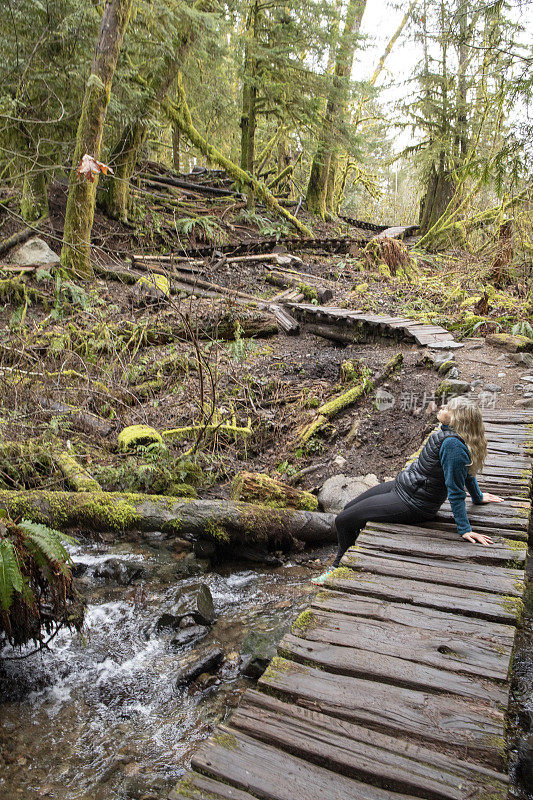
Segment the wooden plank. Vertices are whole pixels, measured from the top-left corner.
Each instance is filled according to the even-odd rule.
[[[409,626],[384,620],[362,619],[347,615],[314,609],[307,612],[305,629],[294,627],[292,633],[305,640],[346,648],[346,659],[350,659],[350,653],[359,648],[369,651],[374,657],[389,656],[415,663],[472,676],[477,676],[481,673],[488,679],[506,682],[511,652],[511,648],[500,643],[497,637],[482,638],[462,633],[457,615],[455,628],[449,623],[444,627],[432,619],[428,619],[411,609],[409,613],[417,618],[421,627]],[[409,663],[404,666],[407,671]]]
[[[510,569],[495,569],[482,565],[471,565],[467,571],[463,565],[455,565],[439,561],[420,558],[399,557],[394,554],[381,554],[378,558],[348,550],[340,564],[376,574],[389,575],[416,580],[422,580],[438,584],[454,586],[462,588],[491,592],[502,595],[522,596],[523,590],[523,571]]]
[[[488,700],[506,705],[507,700],[507,688],[487,680],[475,679],[470,675],[460,674],[449,670],[418,663],[405,658],[378,654],[363,645],[344,646],[304,639],[289,633],[284,636],[278,648],[279,655],[296,662],[303,663],[335,674],[371,680],[435,694],[455,695],[484,703]]]
[[[473,591],[466,592],[461,588],[437,585],[421,580],[414,580],[393,576],[375,576],[371,574],[347,569],[343,569],[329,577],[324,586],[328,588],[352,594],[411,604],[423,608],[446,609],[449,613],[466,615],[475,618],[516,625],[521,605],[519,600],[485,592]]]
[[[426,536],[430,539],[433,537],[441,538],[441,534],[446,540],[461,543],[464,541],[459,535],[455,521],[447,521],[438,517],[433,520],[428,520],[424,522],[424,527],[404,526],[415,534],[419,531],[421,536]],[[511,529],[498,527],[491,532],[487,532],[491,537],[503,543],[508,539],[514,540],[519,543],[528,541],[528,532]],[[384,525],[386,531],[391,523],[383,523],[368,521],[365,530],[382,530]],[[394,524],[394,528],[400,534],[403,527],[398,524]],[[480,545],[475,545],[479,551]],[[510,545],[514,549],[515,545]]]
[[[529,523],[529,516],[525,517],[510,515],[505,515],[500,512],[496,512],[491,515],[480,506],[472,506],[467,510],[469,520],[473,528],[480,527],[487,530],[487,535],[490,535],[490,529],[501,527],[518,530],[527,531]],[[454,521],[454,517],[447,501],[439,510],[436,518],[448,521]]]
[[[311,602],[311,607],[364,620],[378,621],[397,623],[408,628],[418,629],[423,624],[425,630],[431,630],[439,632],[452,632],[468,637],[472,636],[495,643],[500,648],[513,646],[515,630],[512,625],[490,623],[485,620],[450,613],[446,610],[428,608],[421,614],[420,610],[404,603],[387,601],[365,596],[357,596],[332,590],[321,589]],[[358,647],[361,642],[355,642]]]
[[[236,787],[264,800],[293,800],[300,798],[307,800],[347,800],[353,798],[359,800],[409,800],[408,796],[371,786],[315,765],[256,740],[235,729],[221,725],[218,729],[219,742],[214,739],[206,739],[192,759],[192,767],[214,778],[221,778]]]
[[[257,800],[256,796],[240,790],[228,784],[191,771],[184,777],[168,795],[168,800],[211,800]]]
[[[445,559],[450,562],[486,564],[504,567],[508,566],[515,567],[526,562],[527,544],[516,540],[507,540],[508,543],[515,542],[515,547],[505,547],[496,537],[492,546],[486,547],[470,543],[462,539],[459,534],[443,536],[435,536],[433,531],[428,535],[427,529],[419,529],[422,533],[411,530],[398,531],[395,526],[390,525],[389,530],[373,528],[368,528],[358,537],[356,549],[363,553],[378,553],[383,552],[403,554],[428,558]]]
[[[502,739],[504,715],[502,710],[451,695],[438,695],[368,680],[333,674],[326,671],[276,657],[259,680],[259,686],[268,693],[278,692],[298,705],[365,726],[377,731],[426,744],[438,744],[466,758],[478,758],[485,764],[500,768],[504,762],[505,756]]]
[[[475,798],[482,788],[495,792],[494,797],[505,797],[508,781],[507,776],[490,769],[474,765],[469,763],[320,713],[285,703],[275,698],[256,691],[248,691],[240,708],[232,716],[232,727],[256,739],[342,774],[399,792],[405,792],[430,800],[462,800],[466,797]]]

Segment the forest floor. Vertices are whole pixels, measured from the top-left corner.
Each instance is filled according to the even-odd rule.
[[[155,303],[136,286],[113,280],[112,270],[128,268],[127,256],[174,252],[168,224],[151,210],[136,227],[110,220],[98,211],[95,222],[95,262],[109,272],[81,285],[54,276],[45,268],[23,274],[20,281],[9,271],[1,283],[0,403],[3,409],[3,441],[43,443],[58,436],[105,490],[228,497],[230,481],[242,468],[286,480],[308,467],[298,486],[316,491],[331,474],[393,476],[435,423],[435,407],[428,406],[442,377],[421,360],[424,349],[412,343],[384,338],[341,346],[311,333],[305,323],[296,337],[269,329],[267,338],[248,336],[247,326],[263,326],[269,317],[255,308],[245,308],[228,295],[211,298],[179,293]],[[524,393],[515,388],[525,367],[484,342],[484,334],[509,329],[530,313],[520,284],[497,292],[486,284],[486,265],[469,254],[455,252],[419,259],[409,280],[388,274],[355,245],[348,254],[328,253],[325,246],[298,252],[303,261],[294,268],[332,286],[333,298],[328,303],[380,314],[407,316],[421,322],[445,326],[466,346],[454,352],[460,379],[477,381],[476,394],[493,405],[511,405]],[[375,378],[393,355],[403,353],[403,368],[382,387],[395,395],[395,407],[379,411],[373,391],[335,418],[335,424],[303,446],[295,444],[296,433],[315,408],[344,389],[341,364],[349,359],[367,366]],[[196,442],[196,437],[169,443],[164,456],[143,446],[124,454],[117,449],[117,435],[124,426],[142,424],[163,430],[202,423],[208,415],[253,428],[250,438],[216,436]],[[217,254],[215,242],[212,256],[200,270],[201,279],[265,300],[280,292],[267,282],[268,262],[231,262]],[[43,466],[22,449],[19,457],[0,455],[0,487],[66,489],[63,473]],[[262,211],[242,217],[242,209],[230,209],[216,224],[213,206],[206,206],[212,231],[227,226],[226,243],[255,243],[275,234],[281,244],[286,231]],[[66,188],[58,184],[51,193],[51,218],[41,237],[58,253]],[[373,235],[342,222],[339,226],[322,224],[317,234],[323,237]],[[104,421],[103,435],[65,411],[65,405]],[[173,235],[178,251],[200,245],[193,226],[186,239]],[[12,217],[3,216],[3,238],[13,231]],[[356,436],[347,437],[356,419],[361,422]],[[209,225],[200,228],[205,241]],[[203,205],[196,200],[197,219]],[[491,383],[500,387],[485,393]]]

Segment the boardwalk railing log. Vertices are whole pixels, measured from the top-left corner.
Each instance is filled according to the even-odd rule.
[[[297,618],[255,690],[246,691],[231,718],[200,746],[192,761],[192,769],[173,791],[171,800],[324,800],[504,800],[507,796],[505,720],[509,689],[509,674],[516,627],[521,615],[532,481],[533,412],[510,410],[484,411],[489,454],[479,481],[482,490],[498,492],[506,502],[467,507],[473,527],[491,535],[495,545],[485,548],[460,539],[447,503],[435,520],[423,527],[370,522],[308,609]]]

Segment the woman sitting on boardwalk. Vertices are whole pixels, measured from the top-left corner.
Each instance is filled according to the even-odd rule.
[[[448,496],[459,534],[466,540],[488,546],[493,540],[483,534],[473,532],[468,520],[465,502],[466,488],[474,503],[503,502],[502,498],[489,493],[482,493],[474,475],[482,469],[486,457],[487,447],[481,411],[476,402],[463,397],[454,397],[438,411],[437,418],[441,423],[440,429],[431,435],[414,462],[400,472],[394,480],[376,485],[349,502],[335,520],[338,539],[338,552],[331,568],[311,582],[321,585],[334,568],[339,566],[342,557],[348,548],[353,545],[359,533],[368,521],[410,524],[433,520]]]

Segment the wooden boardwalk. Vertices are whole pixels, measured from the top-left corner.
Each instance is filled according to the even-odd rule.
[[[286,304],[300,320],[330,324],[337,324],[354,328],[366,332],[410,340],[424,346],[437,346],[445,348],[458,348],[464,345],[455,342],[453,335],[442,326],[421,323],[409,318],[400,316],[392,317],[338,307],[291,302]]]
[[[490,549],[460,540],[448,505],[427,527],[369,523],[334,574],[279,645],[278,652],[255,689],[246,691],[232,717],[201,745],[192,762],[192,770],[178,785],[170,797],[194,800],[434,800],[504,800],[509,786],[505,763],[504,719],[508,701],[509,671],[516,624],[521,608],[532,480],[533,412],[493,410],[484,413],[489,450],[484,472],[478,477],[482,489],[503,495],[505,504],[466,505],[474,529],[490,534],[496,542]]]

